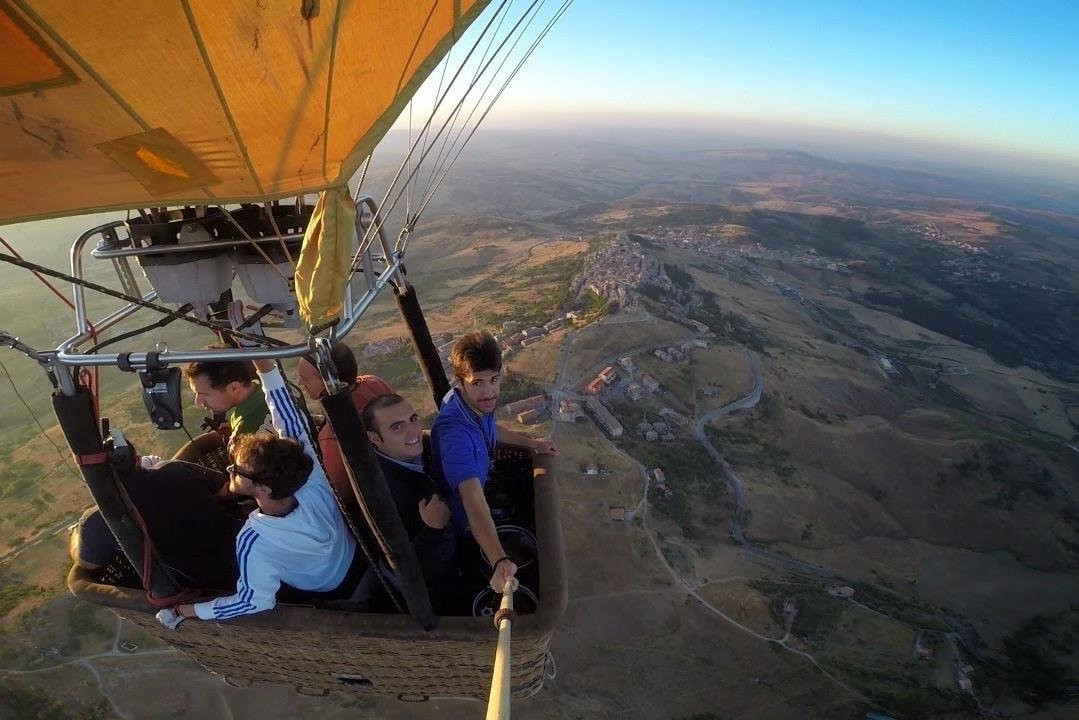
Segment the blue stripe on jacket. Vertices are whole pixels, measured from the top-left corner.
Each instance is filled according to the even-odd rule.
[[[285,424],[285,430],[291,438],[298,439],[301,437],[302,426],[300,425],[296,408],[294,402],[287,392],[287,388],[277,388],[271,391],[271,395],[275,406],[279,411]]]
[[[253,528],[247,528],[239,537],[237,541],[237,558],[240,571],[241,583],[243,589],[239,595],[240,601],[215,608],[214,613],[215,617],[224,619],[238,614],[242,614],[254,607],[250,602],[253,592],[248,583],[248,561],[252,547],[259,536]]]

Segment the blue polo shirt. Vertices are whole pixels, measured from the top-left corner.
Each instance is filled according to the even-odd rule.
[[[441,471],[440,476],[451,511],[451,520],[459,536],[470,535],[468,520],[459,491],[460,484],[471,478],[478,478],[482,486],[486,483],[496,441],[497,431],[493,412],[481,416],[469,407],[455,387],[445,397],[441,408],[432,428],[432,458],[434,467]]]

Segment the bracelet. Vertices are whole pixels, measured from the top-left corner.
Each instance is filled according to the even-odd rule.
[[[499,564],[504,561],[508,561],[512,562],[511,558],[507,556],[503,556],[493,564],[492,569],[497,570]]]

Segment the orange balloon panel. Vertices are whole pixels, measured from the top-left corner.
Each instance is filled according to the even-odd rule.
[[[80,4],[64,0],[0,1],[0,223],[115,209],[191,203],[253,201],[311,192],[346,183],[427,76],[489,0],[97,0]]]

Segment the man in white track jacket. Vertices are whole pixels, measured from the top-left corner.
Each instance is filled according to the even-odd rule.
[[[244,436],[233,446],[228,485],[233,493],[253,497],[259,507],[250,514],[235,540],[239,575],[236,594],[198,603],[181,605],[158,614],[163,623],[174,628],[184,619],[223,620],[272,609],[282,584],[329,599],[349,598],[366,568],[364,554],[356,552],[356,542],[349,531],[324,472],[315,455],[312,440],[279,370],[272,362],[261,361],[256,364],[278,438],[268,438],[256,435]]]

